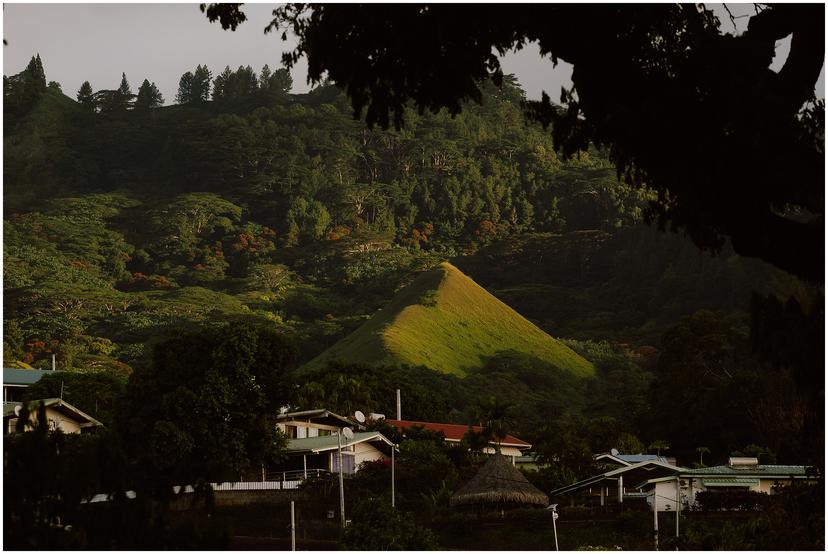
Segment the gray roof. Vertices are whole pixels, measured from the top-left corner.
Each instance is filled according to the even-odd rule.
[[[298,453],[305,452],[316,453],[325,451],[336,450],[339,444],[338,435],[330,435],[306,438],[292,439],[288,441],[287,450],[290,453]],[[348,446],[368,441],[373,442],[380,441],[390,446],[393,444],[379,432],[356,432],[352,440],[346,440],[343,435],[342,440],[342,446]]]
[[[616,480],[620,476],[630,473],[633,482],[640,482],[642,476],[650,473],[659,474],[659,477],[663,477],[663,474],[674,475],[686,471],[684,468],[666,463],[656,460],[646,460],[630,466],[623,466],[594,476],[561,488],[555,490],[550,493],[551,497],[569,493],[601,482],[605,480]]]
[[[33,384],[37,382],[45,375],[53,372],[49,370],[30,369],[4,368],[3,371],[3,385],[21,385],[25,386]]]
[[[691,477],[703,477],[707,476],[714,477],[775,477],[806,476],[806,466],[798,465],[771,465],[761,464],[756,466],[742,467],[737,469],[727,465],[717,466],[687,470],[683,471],[681,475]]]
[[[352,426],[363,427],[359,423],[348,418],[325,409],[314,409],[295,412],[282,413],[277,415],[277,421],[285,423],[296,420],[303,421],[317,419],[330,419],[329,423],[338,426]]]
[[[635,464],[644,461],[658,461],[663,463],[667,463],[667,457],[650,454],[619,454],[615,456],[634,465]]]
[[[657,461],[663,463],[670,463],[666,457],[652,454],[617,454],[606,453],[594,456],[595,461],[606,460],[611,460],[621,465],[633,465],[645,461]]]

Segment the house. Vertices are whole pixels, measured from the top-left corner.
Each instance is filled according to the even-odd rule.
[[[312,474],[339,471],[339,449],[342,445],[342,465],[343,473],[350,474],[355,473],[363,462],[382,460],[390,458],[393,443],[380,433],[375,431],[365,431],[363,425],[359,422],[323,409],[282,413],[277,418],[277,427],[288,436],[287,461],[270,473],[271,478],[294,479],[303,479]],[[345,427],[354,429],[353,437],[349,439],[340,434]]]
[[[684,470],[678,473],[677,477],[681,484],[682,509],[696,507],[696,498],[699,492],[719,492],[731,490],[739,490],[775,494],[779,487],[787,486],[795,482],[810,483],[817,483],[817,476],[808,473],[806,465],[777,465],[759,464],[756,457],[731,457],[726,465]],[[651,487],[659,497],[672,486],[672,497],[675,497],[676,478],[669,485],[658,479],[651,479],[641,487]]]
[[[696,508],[696,495],[703,491],[748,490],[773,494],[777,487],[788,485],[795,481],[814,483],[817,478],[807,474],[805,466],[770,465],[759,465],[757,458],[730,458],[728,465],[696,469],[689,469],[655,459],[649,459],[630,465],[623,465],[554,491],[550,495],[555,498],[570,495],[579,495],[583,504],[605,506],[610,502],[619,503],[645,500],[651,511],[655,504],[657,511],[675,511],[678,507],[683,510]]]
[[[621,504],[627,501],[642,501],[648,498],[647,492],[641,490],[642,486],[652,480],[665,479],[673,479],[685,469],[656,459],[648,459],[633,464],[609,469],[602,473],[567,486],[552,491],[551,496],[555,498],[566,496],[570,496],[574,504],[575,494],[579,494],[584,504],[605,506],[611,503]]]
[[[288,461],[284,465],[282,470],[294,474],[301,474],[304,479],[309,473],[330,472],[339,472],[339,449],[341,444],[342,452],[342,465],[343,473],[350,474],[357,472],[361,463],[389,459],[391,455],[391,450],[395,445],[378,431],[371,432],[356,432],[351,439],[341,436],[337,433],[309,438],[291,439],[287,446]]]
[[[68,403],[58,398],[51,398],[40,400],[33,400],[28,402],[30,412],[29,421],[25,430],[31,430],[37,422],[39,403],[43,403],[50,430],[60,430],[67,434],[84,432],[97,427],[103,427],[102,423]],[[4,434],[10,434],[15,433],[23,402],[4,402],[3,406]]]
[[[519,469],[530,471],[537,471],[549,464],[541,461],[540,457],[537,453],[527,452],[524,451],[522,454],[513,458],[513,465]]]
[[[303,411],[282,413],[277,416],[277,427],[291,439],[299,439],[333,435],[339,430],[346,427],[353,427],[357,429],[364,428],[359,422],[323,409],[315,409]]]
[[[417,427],[443,435],[446,442],[459,443],[470,429],[477,433],[483,432],[483,428],[479,426],[470,426],[466,425],[386,419],[386,423],[399,429],[405,435],[405,430]],[[490,446],[484,449],[484,453],[491,455],[497,453],[499,447],[500,453],[509,458],[514,466],[517,459],[531,448],[531,444],[511,435],[507,435],[501,441],[493,440],[489,441]]]
[[[26,388],[40,380],[44,375],[53,373],[53,371],[34,369],[3,368],[3,382],[4,402],[21,402]]]

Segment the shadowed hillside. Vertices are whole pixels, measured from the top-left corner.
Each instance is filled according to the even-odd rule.
[[[483,367],[488,360],[499,353],[509,352],[532,357],[577,375],[587,376],[593,373],[592,365],[570,349],[545,333],[508,306],[494,297],[455,267],[443,262],[438,268],[421,274],[412,284],[398,293],[388,305],[353,333],[304,366],[303,370],[317,369],[334,360],[375,364],[425,366],[441,372],[463,375]]]

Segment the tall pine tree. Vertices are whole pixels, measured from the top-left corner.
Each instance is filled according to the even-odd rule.
[[[214,79],[212,97],[213,101],[219,101],[227,98],[228,89],[233,73],[227,65],[224,70]]]
[[[194,72],[188,72],[183,75],[180,80],[178,93],[175,100],[180,104],[199,104],[205,102],[210,99],[210,92],[212,81],[212,75],[206,65],[203,66],[199,64]]]
[[[77,93],[76,97],[79,104],[80,104],[89,111],[94,111],[96,106],[93,95],[94,91],[89,81],[84,81]]]
[[[139,89],[135,104],[135,110],[145,110],[160,107],[164,102],[163,96],[157,88],[154,82],[151,84],[146,78]]]
[[[193,75],[192,98],[192,102],[199,103],[209,100],[210,96],[210,92],[212,75],[207,66],[198,65]]]
[[[124,73],[122,73],[122,79],[119,87],[115,92],[115,109],[119,111],[125,111],[133,105],[135,97],[131,90],[131,88]]]
[[[176,96],[176,102],[179,104],[186,104],[192,102],[193,79],[194,78],[193,73],[188,71],[180,77],[178,92]]]
[[[45,74],[40,56],[37,53],[30,61],[26,68],[19,77],[19,80],[22,84],[19,102],[24,111],[30,109],[47,89],[47,86]]]

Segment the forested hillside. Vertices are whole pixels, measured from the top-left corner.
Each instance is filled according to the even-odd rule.
[[[563,163],[553,151],[549,135],[524,124],[518,103],[523,94],[513,81],[500,90],[490,86],[485,102],[453,118],[444,113],[415,115],[402,133],[370,131],[352,117],[339,91],[326,86],[299,97],[285,93],[290,84],[285,71],[256,73],[246,67],[218,75],[211,98],[193,76],[183,75],[178,105],[162,108],[134,98],[125,75],[118,91],[80,90],[76,103],[62,93],[58,84],[48,84],[36,58],[25,73],[5,80],[6,115],[5,224],[6,357],[37,364],[55,350],[63,367],[117,360],[130,366],[143,361],[146,347],[172,329],[233,317],[258,318],[301,335],[305,357],[316,354],[380,307],[417,270],[527,231],[559,232],[596,228],[608,231],[637,222],[645,194],[623,186],[597,151]],[[199,66],[195,73],[204,82],[206,68]]]
[[[659,395],[650,385],[684,366],[694,350],[688,344],[662,373],[655,371],[665,334],[679,324],[711,317],[722,327],[726,352],[739,351],[740,382],[774,389],[748,354],[746,313],[751,292],[796,294],[806,303],[811,292],[787,275],[757,261],[739,258],[727,246],[718,257],[700,253],[684,237],[647,227],[641,219],[649,191],[626,186],[600,151],[589,149],[566,161],[554,151],[550,134],[523,120],[520,85],[508,77],[502,88],[487,84],[482,104],[470,104],[458,115],[409,111],[403,131],[367,130],[338,90],[324,85],[305,95],[292,95],[286,71],[228,69],[213,78],[205,65],[183,75],[176,104],[165,107],[155,85],[146,79],[135,95],[125,74],[117,90],[95,90],[86,82],[73,100],[55,83],[48,84],[38,57],[21,74],[4,78],[5,119],[4,140],[4,363],[47,367],[55,353],[59,368],[82,372],[104,372],[123,381],[134,370],[151,366],[154,346],[174,336],[241,322],[263,325],[287,335],[298,349],[297,367],[313,359],[361,326],[422,272],[449,261],[521,315],[595,364],[596,378],[580,383],[508,355],[483,360],[480,373],[463,379],[434,375],[429,367],[386,368],[376,375],[361,367],[318,368],[294,399],[299,406],[390,410],[382,374],[408,384],[407,413],[468,423],[479,415],[477,406],[492,394],[514,406],[512,425],[545,452],[580,467],[585,452],[626,444],[642,449],[638,440],[682,436],[686,430],[661,428],[651,407]],[[740,429],[715,455],[762,440],[758,423],[742,409]],[[329,379],[350,387],[351,397],[331,397]],[[677,452],[693,452],[690,439],[674,446]]]

